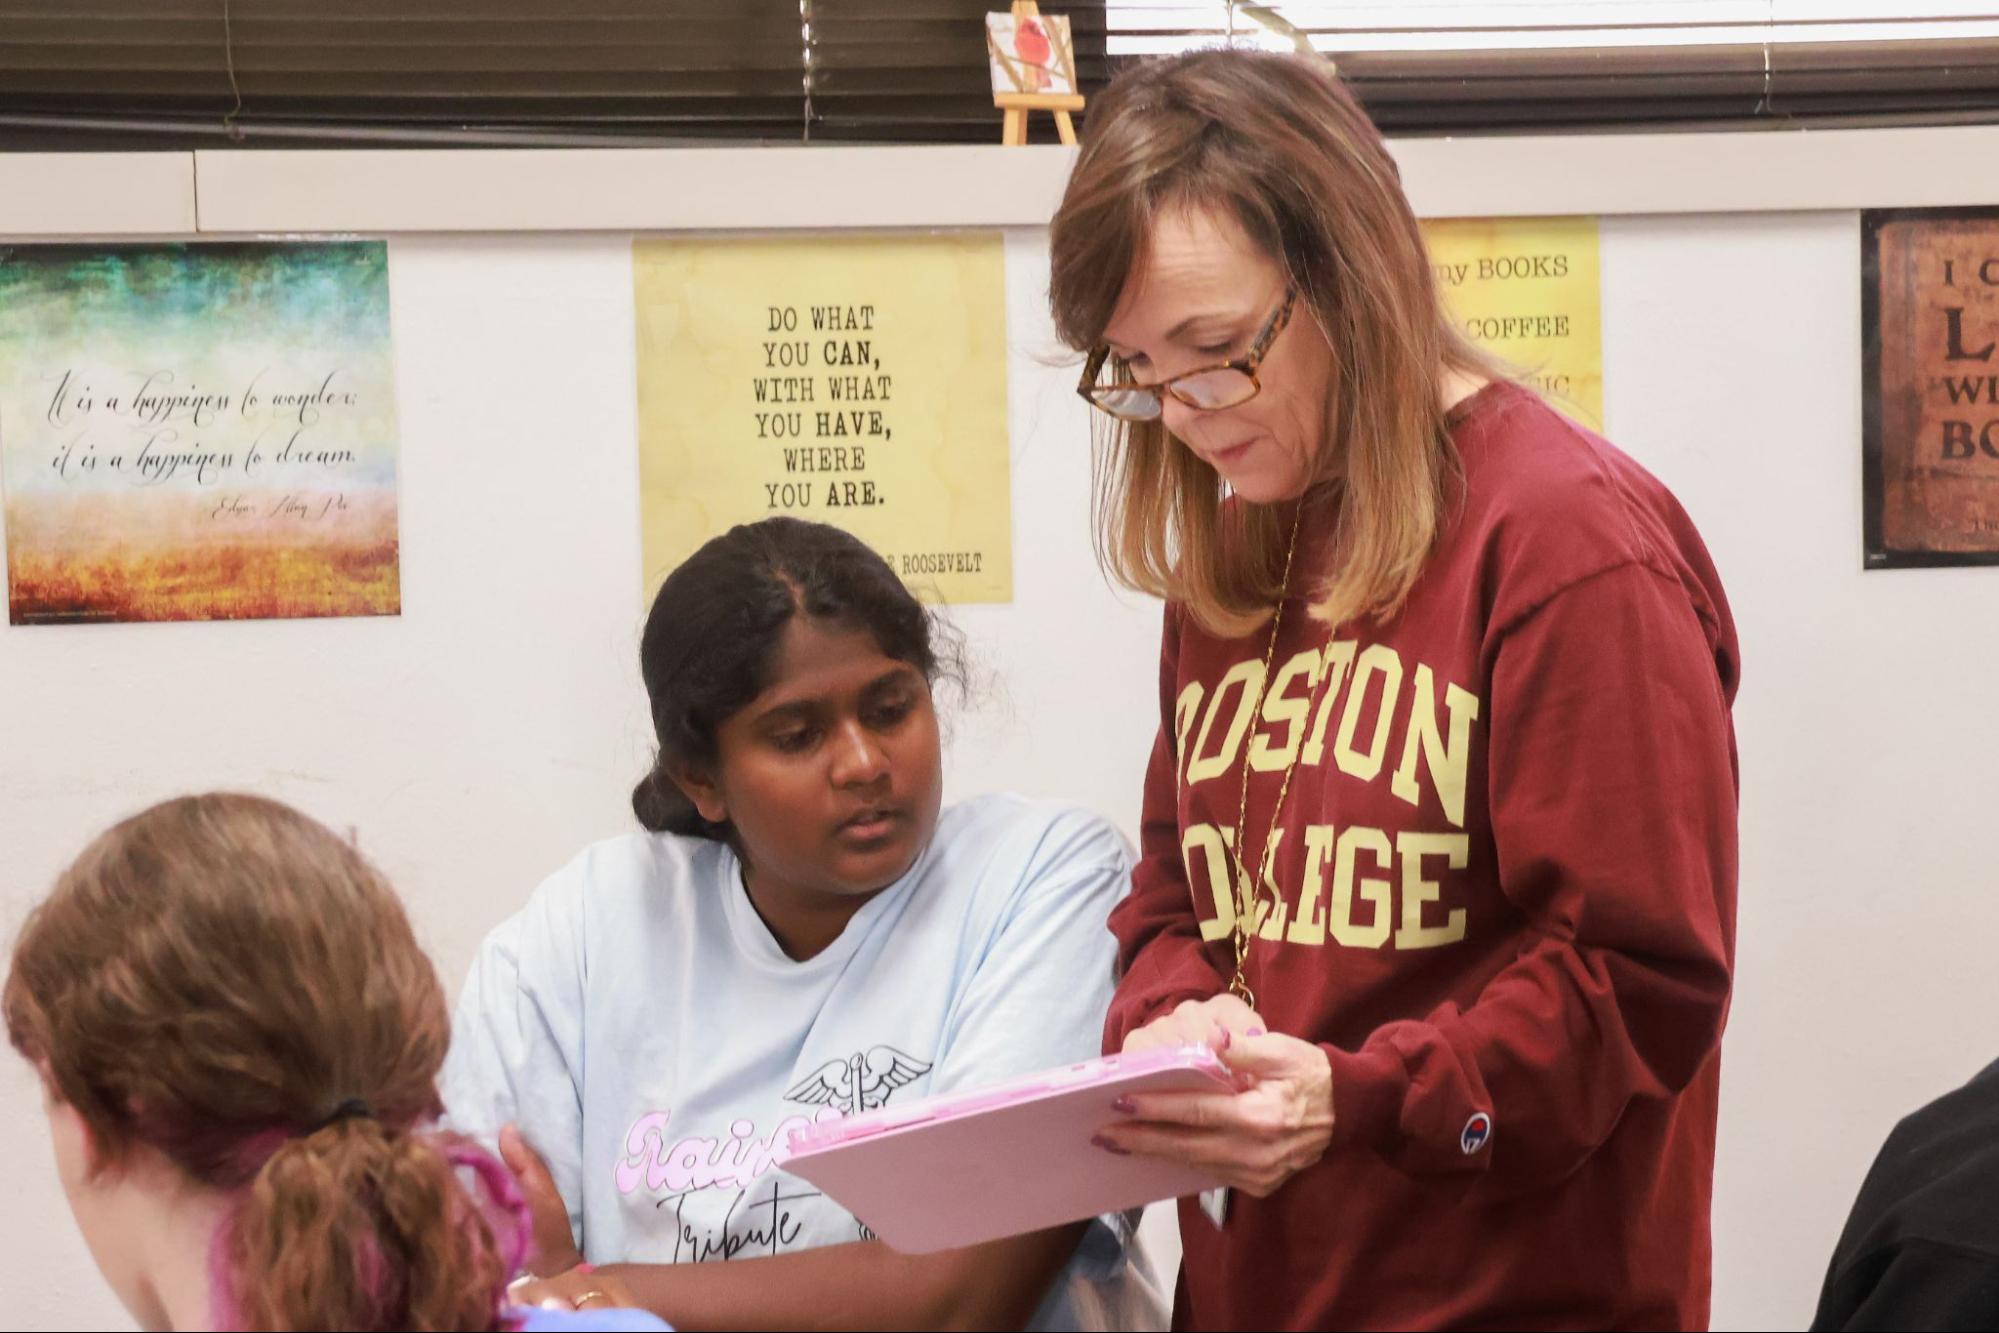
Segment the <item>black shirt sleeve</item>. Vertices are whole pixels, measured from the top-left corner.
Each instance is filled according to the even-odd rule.
[[[1873,1253],[1830,1276],[1811,1327],[1816,1332],[1838,1330],[1991,1330],[1999,1319],[1999,1260],[1988,1254],[1932,1241],[1912,1239]]]

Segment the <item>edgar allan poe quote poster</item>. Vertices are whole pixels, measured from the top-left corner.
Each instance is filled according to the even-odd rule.
[[[0,486],[4,486],[10,621],[17,624],[397,615],[400,609],[398,442],[385,242],[30,244],[0,248]]]

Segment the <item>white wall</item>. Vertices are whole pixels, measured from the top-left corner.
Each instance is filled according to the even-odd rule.
[[[1802,1326],[1859,1177],[1894,1119],[1999,1054],[1982,1015],[1999,1009],[1999,971],[1987,963],[1999,916],[1984,864],[1999,706],[1981,683],[1999,648],[1999,571],[1860,573],[1857,223],[1851,212],[1608,218],[1602,242],[1607,403],[1612,435],[1674,486],[1708,536],[1732,595],[1744,642],[1745,682],[1737,713],[1744,772],[1740,971],[1726,1054],[1716,1205],[1716,1324],[1728,1328]],[[349,826],[403,888],[443,970],[455,981],[480,934],[580,843],[626,826],[625,792],[645,759],[645,715],[633,664],[640,612],[628,234],[395,237],[390,258],[403,444],[404,614],[391,620],[0,629],[0,940],[67,857],[108,821],[160,796],[194,787],[253,786]],[[996,688],[957,720],[949,764],[954,793],[1009,786],[1085,799],[1131,827],[1152,723],[1156,611],[1110,594],[1092,568],[1086,535],[1086,423],[1066,365],[1049,365],[1041,232],[1008,233],[1017,602],[959,615]],[[0,1141],[10,1145],[10,1207],[0,1211],[0,1320],[21,1327],[122,1326],[65,1217],[43,1142],[31,1076],[0,1059]],[[563,459],[565,485],[545,486],[548,459]]]
[[[1990,664],[1999,660],[1999,569],[1860,572],[1858,218],[1835,213],[1605,221],[1603,247],[1607,412],[1613,433],[1675,488],[1701,526],[1727,582],[1741,634],[1745,667],[1736,715],[1744,776],[1737,996],[1724,1048],[1722,1117],[1715,1199],[1716,1323],[1738,1329],[1802,1326],[1863,1173],[1895,1119],[1999,1058],[1999,973],[1990,960],[1999,932],[1999,875],[1991,861],[1999,704],[1989,686]]]

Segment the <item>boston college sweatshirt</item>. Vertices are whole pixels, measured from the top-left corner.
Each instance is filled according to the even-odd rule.
[[[1271,1029],[1319,1044],[1331,1062],[1335,1119],[1329,1152],[1264,1201],[1237,1192],[1220,1229],[1190,1199],[1180,1206],[1185,1259],[1174,1319],[1178,1328],[1704,1327],[1709,1313],[1711,1188],[1721,1036],[1731,988],[1737,867],[1736,636],[1719,578],[1690,520],[1663,486],[1623,454],[1517,387],[1497,383],[1459,405],[1452,430],[1463,465],[1447,528],[1405,605],[1391,621],[1327,628],[1305,606],[1334,553],[1336,497],[1308,495],[1292,587],[1260,709],[1269,623],[1237,639],[1211,636],[1177,605],[1167,608],[1161,668],[1162,724],[1146,782],[1140,867],[1113,919],[1123,972],[1107,1025],[1107,1049],[1183,1000],[1220,994],[1233,971],[1233,845],[1245,761],[1251,769],[1246,837],[1278,899],[1255,923],[1247,975]],[[1275,836],[1263,847],[1285,768],[1297,764]]]

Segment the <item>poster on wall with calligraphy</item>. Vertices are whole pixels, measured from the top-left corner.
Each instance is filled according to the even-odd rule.
[[[1999,564],[1999,207],[1871,210],[1862,213],[1863,469],[1863,568]]]
[[[1466,337],[1497,359],[1503,369],[1537,391],[1555,407],[1595,432],[1604,430],[1599,243],[1598,220],[1590,215],[1557,217],[1428,219],[1421,224],[1436,281],[1450,314]]]
[[[51,244],[0,246],[0,457],[10,622],[16,625],[394,615],[400,612],[398,448],[385,242]]]
[[[644,586],[649,596],[664,576],[707,540],[740,523],[785,515],[840,525],[874,546],[920,597],[952,604],[1009,602],[1013,595],[1003,251],[998,233],[916,235],[638,240],[634,245],[638,412]]]

